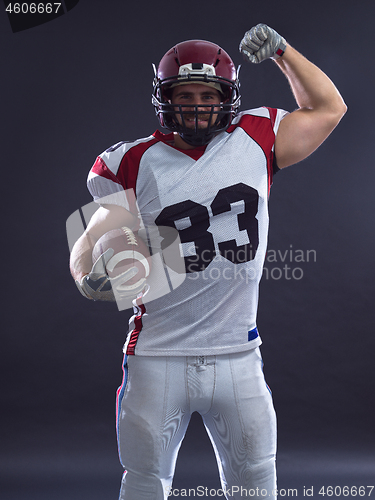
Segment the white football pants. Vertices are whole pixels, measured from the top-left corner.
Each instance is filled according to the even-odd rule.
[[[119,500],[166,500],[171,492],[172,481],[178,452],[188,426],[191,414],[196,411],[201,415],[216,454],[221,479],[222,491],[218,494],[223,498],[243,500],[247,489],[247,496],[264,498],[265,496],[275,498],[276,482],[275,462],[276,448],[276,419],[270,392],[264,380],[260,350],[256,349],[247,352],[215,356],[167,357],[129,356],[125,358],[123,386],[118,390],[118,439],[120,459],[125,471],[122,482]]]

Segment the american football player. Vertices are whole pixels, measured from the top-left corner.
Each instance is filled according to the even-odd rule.
[[[105,231],[122,226],[154,234],[152,245],[156,255],[165,256],[169,248],[165,228],[171,228],[178,232],[185,274],[182,283],[163,294],[153,293],[166,274],[171,277],[179,273],[161,259],[149,283],[149,292],[132,297],[134,310],[124,348],[123,380],[117,395],[117,428],[120,459],[125,469],[120,492],[120,500],[164,500],[170,495],[177,455],[193,412],[200,413],[215,451],[225,498],[241,499],[244,488],[254,496],[275,496],[276,419],[271,395],[262,372],[261,340],[256,321],[259,283],[267,245],[268,221],[267,203],[273,176],[280,170],[306,158],[328,137],[346,112],[346,104],[328,76],[291,46],[274,29],[260,23],[246,33],[240,44],[240,51],[246,61],[255,64],[271,59],[287,78],[298,107],[292,112],[266,107],[240,111],[240,92],[238,71],[229,55],[217,44],[202,40],[190,40],[179,43],[166,52],[155,71],[152,102],[161,126],[167,133],[158,130],[148,137],[131,142],[120,142],[99,155],[88,176],[88,189],[99,206],[85,233],[77,242],[71,254],[71,271],[78,287],[86,297],[96,300],[114,300],[105,268],[106,256],[92,267],[91,247]]]

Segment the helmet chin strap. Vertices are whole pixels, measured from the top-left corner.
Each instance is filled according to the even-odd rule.
[[[185,126],[183,130],[179,129],[178,133],[183,140],[188,144],[194,146],[200,146],[207,145],[212,139],[215,136],[216,132],[214,127],[206,126],[208,127],[200,129],[194,128],[195,129],[190,129]]]
[[[187,134],[183,132],[179,132],[178,135],[188,144],[195,147],[199,146],[203,146],[208,144],[211,141],[215,134],[215,132],[212,132],[207,134],[197,135],[195,132],[194,135],[187,135]]]

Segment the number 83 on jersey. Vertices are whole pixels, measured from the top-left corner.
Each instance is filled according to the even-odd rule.
[[[202,271],[209,265],[218,254],[234,264],[238,264],[254,260],[259,245],[258,222],[256,216],[258,211],[259,195],[256,189],[243,183],[238,183],[219,190],[210,205],[212,218],[207,207],[191,200],[186,200],[164,208],[155,221],[159,228],[159,232],[163,239],[161,244],[163,253],[167,252],[175,233],[167,228],[178,229],[183,250],[189,248],[189,255],[184,255],[188,252],[183,251],[185,263],[186,272],[190,273]],[[246,231],[246,243],[238,244],[237,242],[243,235],[242,231]],[[238,213],[238,208],[234,211],[233,206],[243,205],[242,212]],[[236,217],[227,217],[232,212],[237,212]],[[227,234],[224,240],[222,234]]]

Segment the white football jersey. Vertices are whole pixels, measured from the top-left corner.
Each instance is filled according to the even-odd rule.
[[[274,143],[279,124],[286,112],[264,107],[240,113],[225,132],[218,133],[207,146],[189,150],[179,150],[173,146],[173,134],[163,134],[158,130],[151,136],[131,143],[121,142],[110,148],[98,157],[88,176],[88,187],[96,202],[118,204],[140,217],[140,233],[149,243],[153,257],[151,274],[148,280],[149,290],[142,298],[137,300],[124,350],[127,354],[146,355],[212,355],[242,351],[256,347],[262,343],[256,325],[259,285],[267,247],[268,223],[268,199],[274,164]]]

